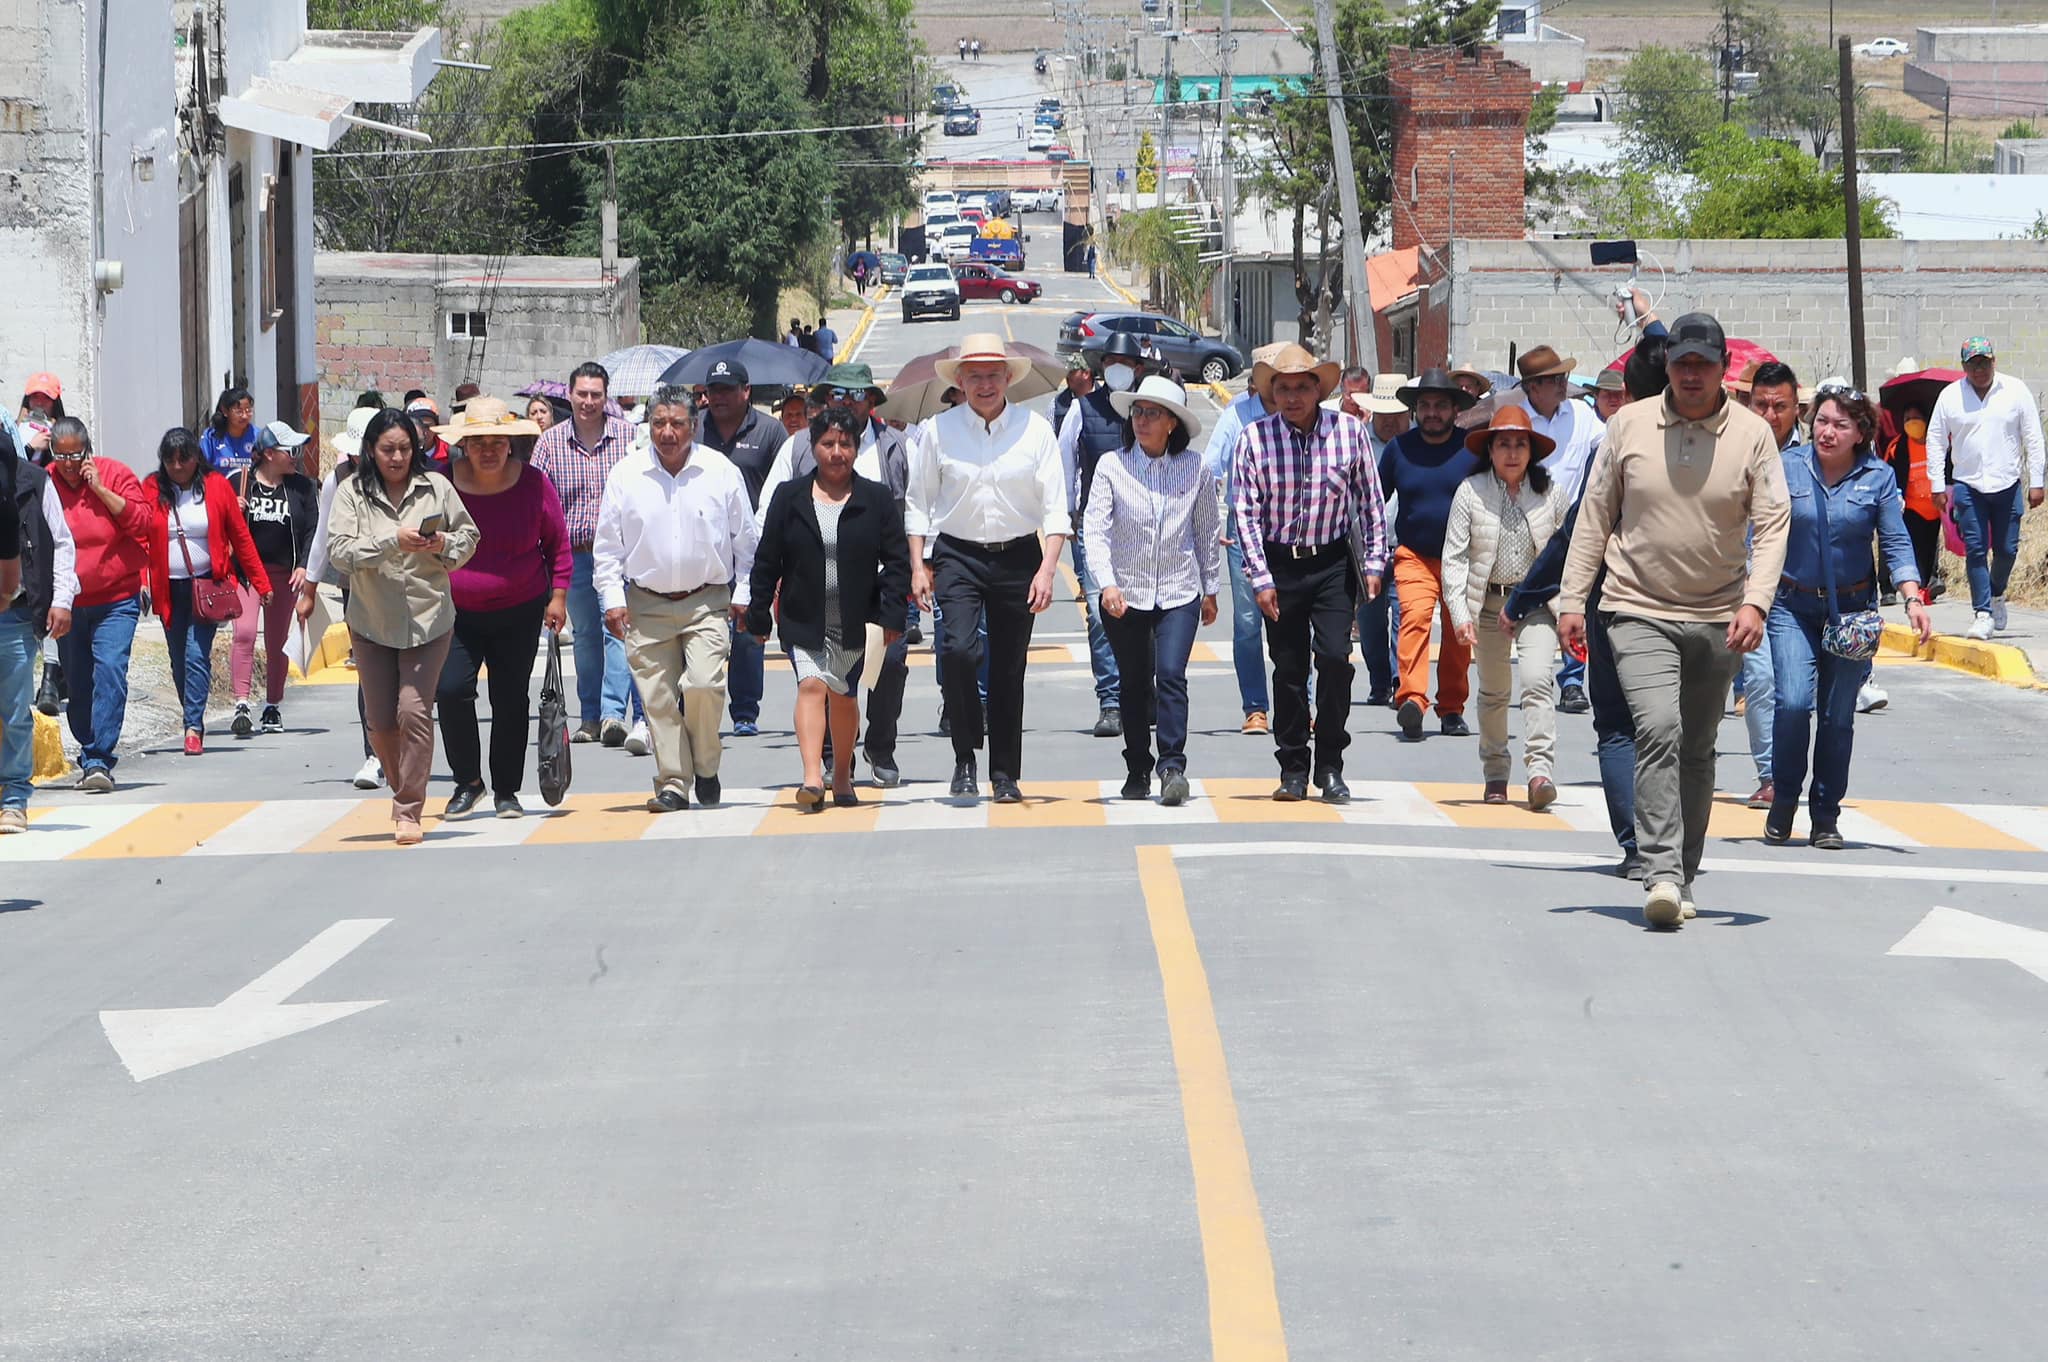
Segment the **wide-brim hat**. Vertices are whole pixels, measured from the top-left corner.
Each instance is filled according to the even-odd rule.
[[[1028,358],[1007,352],[1003,337],[992,333],[977,333],[966,336],[961,343],[957,356],[936,361],[933,366],[936,373],[948,386],[959,386],[959,368],[968,363],[1001,361],[1006,364],[1009,374],[1008,385],[1014,385],[1031,372],[1032,364]]]
[[[1470,364],[1454,367],[1447,371],[1454,380],[1461,377],[1469,377],[1479,382],[1486,391],[1491,391],[1493,384],[1492,380],[1486,372]]]
[[[1543,459],[1555,450],[1555,440],[1534,430],[1528,411],[1516,404],[1503,404],[1496,409],[1488,426],[1469,432],[1465,440],[1466,448],[1475,454],[1488,455],[1494,434],[1501,431],[1520,431],[1530,437],[1532,461]]]
[[[342,430],[329,438],[329,444],[340,457],[351,460],[360,456],[361,445],[369,423],[383,408],[375,407],[358,407],[350,411]]]
[[[1554,348],[1548,345],[1538,345],[1519,357],[1516,366],[1519,380],[1523,383],[1539,378],[1568,375],[1576,368],[1576,358],[1560,356]]]
[[[1761,366],[1761,362],[1753,359],[1746,363],[1739,374],[1732,374],[1724,381],[1728,391],[1747,394],[1752,391],[1755,375]]]
[[[1271,359],[1255,361],[1249,384],[1267,406],[1272,406],[1270,390],[1272,380],[1278,375],[1312,373],[1318,380],[1320,387],[1318,401],[1328,397],[1336,389],[1342,368],[1335,360],[1318,362],[1311,352],[1298,344],[1286,343],[1281,346]]]
[[[1459,386],[1445,369],[1439,367],[1426,370],[1412,382],[1406,384],[1397,390],[1396,396],[1405,408],[1412,410],[1422,394],[1437,393],[1451,398],[1460,412],[1467,410],[1479,400]]]
[[[1199,435],[1202,425],[1200,418],[1187,404],[1185,392],[1181,385],[1164,376],[1152,375],[1144,378],[1135,389],[1110,393],[1109,401],[1118,414],[1128,419],[1133,406],[1141,401],[1165,408],[1174,414],[1191,442]]]
[[[454,423],[434,427],[435,434],[452,445],[467,438],[481,436],[537,436],[542,433],[538,424],[523,415],[515,415],[503,400],[493,397],[478,396],[470,399]]]
[[[1385,372],[1376,377],[1369,395],[1359,399],[1359,405],[1369,413],[1390,415],[1405,412],[1408,408],[1398,395],[1402,387],[1408,383],[1408,376],[1400,373]]]

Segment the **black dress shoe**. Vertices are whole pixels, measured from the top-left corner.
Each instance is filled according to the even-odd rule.
[[[975,761],[971,757],[957,760],[950,787],[950,794],[955,797],[973,798],[978,796],[979,790]]]
[[[1122,798],[1128,800],[1144,800],[1150,797],[1150,779],[1148,773],[1132,772],[1127,776],[1120,793]]]
[[[1584,687],[1576,684],[1563,686],[1555,709],[1561,713],[1574,715],[1587,713],[1590,709],[1590,703]]]
[[[35,708],[44,715],[53,717],[59,714],[63,698],[63,683],[61,666],[45,663],[35,703]]]
[[[1394,697],[1394,691],[1374,690],[1369,692],[1364,703],[1369,707],[1374,708],[1387,707],[1391,705]]]
[[[474,786],[458,786],[447,802],[443,814],[444,820],[464,817],[473,810],[485,792],[485,787],[479,784]]]
[[[835,791],[832,796],[832,802],[835,807],[844,808],[860,807],[861,802],[856,791],[850,789],[843,793]]]
[[[1348,803],[1351,797],[1351,793],[1340,772],[1333,770],[1321,772],[1315,782],[1320,787],[1322,800],[1327,803],[1338,804]]]
[[[715,806],[721,802],[722,788],[719,777],[715,775],[694,777],[694,788],[697,801],[700,805]]]
[[[1809,841],[1811,846],[1817,849],[1838,851],[1844,849],[1845,842],[1837,827],[1831,824],[1814,826]]]
[[[1014,778],[1000,774],[992,774],[991,779],[993,802],[1000,804],[1019,804],[1025,801]]]
[[[1472,737],[1472,730],[1461,715],[1454,714],[1441,718],[1440,727],[1443,736],[1460,737]]]
[[[917,646],[923,642],[923,634],[920,622],[911,622],[905,632],[904,639],[908,646]]]
[[[1397,718],[1403,741],[1416,742],[1422,739],[1423,706],[1417,701],[1411,698],[1401,704],[1398,711]]]
[[[1123,731],[1120,709],[1113,707],[1103,707],[1091,731],[1093,736],[1101,738],[1121,736]]]
[[[1786,845],[1791,839],[1796,806],[1782,809],[1772,807],[1766,817],[1762,839],[1767,843],[1775,845]]]
[[[647,800],[645,807],[649,813],[661,814],[688,810],[689,800],[685,792],[677,788],[670,787],[658,791]]]
[[[1300,802],[1307,799],[1308,780],[1303,774],[1282,775],[1280,783],[1273,793],[1272,799],[1278,802]]]

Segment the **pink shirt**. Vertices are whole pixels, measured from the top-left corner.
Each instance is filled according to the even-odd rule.
[[[471,612],[497,610],[526,604],[555,590],[567,590],[571,583],[572,559],[562,505],[550,479],[532,466],[522,466],[519,479],[509,490],[489,495],[456,489],[479,530],[479,545],[474,556],[450,575],[456,608]]]

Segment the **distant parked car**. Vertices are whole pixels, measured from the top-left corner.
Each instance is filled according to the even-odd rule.
[[[908,258],[900,252],[879,252],[880,270],[880,282],[887,285],[898,286],[904,283],[908,268]]]
[[[961,100],[961,93],[957,87],[951,84],[941,84],[933,90],[928,106],[929,111],[934,114],[944,114]]]
[[[1205,336],[1178,320],[1158,314],[1130,311],[1102,311],[1071,314],[1063,320],[1059,334],[1059,348],[1062,353],[1078,352],[1099,357],[1111,334],[1122,331],[1142,343],[1150,342],[1173,369],[1206,382],[1223,383],[1246,368],[1242,353],[1218,338]]]
[[[1011,195],[1012,204],[1020,214],[1033,211],[1046,212],[1058,212],[1061,207],[1061,192],[1055,188],[1016,190]]]
[[[1043,292],[1042,285],[1037,281],[1012,274],[1002,267],[982,262],[969,260],[957,263],[952,267],[962,297],[969,299],[993,299],[1008,303],[1033,301]]]
[[[1051,161],[1058,162],[1063,162],[1071,159],[1072,153],[1070,148],[1063,143],[1054,142],[1045,149],[1046,158]]]
[[[1895,38],[1883,37],[1860,45],[1854,50],[1859,54],[1870,58],[1887,59],[1905,56],[1909,49],[1906,43]]]
[[[1027,141],[1027,150],[1044,152],[1053,144],[1056,134],[1049,126],[1039,125],[1032,130]]]
[[[961,317],[961,292],[949,266],[942,263],[910,266],[900,293],[903,322],[909,323],[924,315],[943,315],[956,322]]]
[[[946,114],[943,126],[943,133],[948,136],[975,135],[980,132],[981,120],[979,112],[970,106],[957,105]]]
[[[951,260],[966,256],[970,253],[971,245],[979,236],[978,229],[971,224],[958,220],[940,230],[936,238],[928,237],[928,241],[935,241],[933,256]]]

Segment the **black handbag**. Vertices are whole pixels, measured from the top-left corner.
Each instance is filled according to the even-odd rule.
[[[571,742],[565,695],[559,633],[551,630],[549,634],[549,652],[538,704],[537,770],[539,787],[543,798],[550,807],[558,806],[569,792],[571,781]]]

